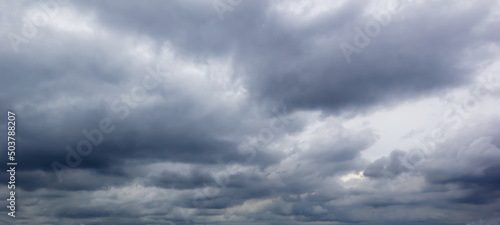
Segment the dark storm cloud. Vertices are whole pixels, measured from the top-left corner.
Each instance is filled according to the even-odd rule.
[[[409,170],[403,163],[406,157],[406,152],[399,150],[393,150],[389,157],[384,157],[375,161],[369,165],[367,167],[364,171],[364,175],[368,177],[380,178],[381,177],[393,177],[398,175],[404,172]]]
[[[150,182],[154,185],[159,187],[179,189],[203,187],[203,185],[212,182],[213,178],[208,173],[204,173],[199,170],[190,171],[190,174],[186,175],[182,175],[174,172],[167,171],[163,171],[159,176],[155,176],[150,178]]]
[[[306,27],[286,26],[277,32],[277,26],[268,28],[281,36],[258,39],[266,42],[254,44],[262,47],[255,51],[254,45],[245,45],[238,58],[248,75],[249,84],[257,97],[282,99],[293,108],[323,108],[335,110],[360,109],[381,101],[391,102],[440,90],[444,87],[450,87],[462,84],[471,78],[471,68],[462,66],[464,61],[473,66],[476,59],[464,54],[472,45],[497,41],[490,36],[490,30],[486,29],[479,33],[473,32],[487,17],[490,4],[477,4],[474,8],[447,14],[443,5],[432,9],[417,4],[408,6],[402,15],[394,15],[388,27],[381,31],[381,35],[373,39],[368,47],[362,52],[354,56],[351,64],[347,64],[336,48],[340,41],[353,41],[348,35],[354,36],[352,29],[357,23],[348,22],[350,18],[338,18],[345,21],[345,28],[316,27],[323,31],[336,33],[326,37],[325,45],[313,46],[310,41],[323,37],[324,33],[311,31]],[[451,18],[444,20],[431,17],[444,15]],[[423,16],[426,11],[434,12],[429,16]],[[245,65],[245,61],[251,61],[250,65]],[[279,38],[280,46],[275,44]],[[367,22],[371,18],[364,18]],[[453,26],[458,23],[462,26]]]
[[[222,22],[213,16],[213,8],[209,3],[192,1],[184,2],[173,1],[168,3],[148,4],[130,1],[116,4],[93,2],[82,5],[84,10],[95,10],[100,21],[121,32],[141,32],[159,41],[169,39],[181,52],[194,58],[200,58],[232,52],[235,56],[236,76],[243,76],[252,96],[258,99],[266,98],[276,102],[284,100],[291,110],[317,108],[339,111],[363,109],[380,102],[392,102],[407,98],[422,96],[446,87],[452,87],[466,83],[470,79],[476,63],[489,55],[486,49],[472,47],[498,42],[493,31],[496,22],[489,21],[491,2],[481,2],[466,8],[458,8],[448,11],[448,6],[435,3],[400,2],[400,13],[392,14],[388,25],[382,29],[379,36],[373,38],[363,52],[353,55],[351,64],[346,62],[338,46],[343,42],[352,43],[355,35],[354,27],[364,27],[373,17],[362,15],[365,5],[359,2],[344,2],[341,6],[310,21],[302,23],[293,23],[291,18],[278,14],[271,3],[262,1],[246,1],[236,8],[234,14]],[[379,8],[376,13],[387,11],[390,6]]]
[[[391,14],[391,19],[360,53],[352,54],[348,63],[339,46],[343,43],[354,45],[357,27],[362,28],[373,19],[368,11],[388,10],[386,5],[373,9],[368,2],[348,1],[312,16],[306,13],[299,15],[282,11],[290,2],[244,1],[226,11],[222,22],[211,1],[72,1],[61,6],[58,16],[50,17],[50,25],[39,27],[37,35],[14,51],[7,36],[11,31],[21,35],[25,22],[21,18],[32,9],[40,8],[34,2],[0,3],[11,11],[0,10],[2,42],[0,48],[1,57],[0,110],[14,109],[18,114],[19,224],[209,224],[312,224],[316,223],[361,224],[463,224],[482,218],[491,218],[492,213],[498,211],[499,166],[497,122],[479,124],[439,145],[435,153],[417,155],[398,150],[371,163],[361,155],[379,139],[375,130],[346,128],[342,121],[332,121],[330,116],[349,111],[354,116],[448,90],[466,84],[472,80],[480,63],[494,60],[494,47],[498,47],[498,20],[493,19],[498,2],[483,1],[468,5],[434,2],[401,2],[401,12]],[[97,132],[103,119],[111,120],[112,132],[102,132],[102,141],[92,145],[92,152],[70,167],[67,160],[83,141],[94,142],[84,133]],[[157,80],[157,86],[147,90],[139,100],[129,100],[148,75]],[[227,77],[229,88],[205,77],[223,75],[219,68],[228,66]],[[62,183],[53,169],[53,161],[72,168],[61,171]],[[11,223],[8,219],[0,217],[0,222]],[[313,6],[307,6],[305,12],[313,11]],[[4,172],[1,180],[8,179]]]
[[[51,162],[58,158],[63,164],[67,153],[66,144],[75,151],[79,142],[87,139],[82,133],[83,128],[89,131],[99,127],[99,120],[110,117],[117,131],[110,135],[106,135],[101,145],[93,147],[93,154],[83,160],[82,167],[96,168],[109,166],[126,158],[168,159],[172,161],[208,162],[213,163],[222,161],[241,160],[244,156],[234,150],[240,141],[227,141],[217,140],[218,129],[226,130],[233,128],[230,124],[240,120],[241,113],[230,115],[225,112],[210,112],[205,116],[186,114],[201,109],[200,103],[206,99],[199,99],[194,96],[181,97],[183,90],[174,86],[178,85],[165,77],[165,86],[149,93],[148,98],[157,94],[166,99],[176,98],[172,104],[151,106],[145,110],[140,108],[130,109],[130,115],[125,121],[121,121],[122,111],[113,111],[110,99],[121,97],[132,89],[127,83],[147,74],[146,65],[138,65],[129,58],[109,56],[119,51],[116,44],[103,43],[97,47],[87,40],[77,36],[58,35],[64,38],[57,43],[47,43],[36,45],[19,54],[11,53],[10,61],[2,61],[6,73],[10,77],[23,75],[23,86],[16,86],[8,82],[20,83],[14,79],[8,79],[4,86],[11,89],[19,105],[19,111],[27,111],[18,119],[33,122],[19,124],[18,129],[27,150],[20,154],[28,154],[32,157],[20,157],[27,169],[52,169]],[[40,60],[33,55],[40,55],[42,48],[57,49],[55,45],[70,46],[70,38],[76,38],[81,46],[62,51],[52,50]],[[268,155],[264,152],[258,156],[265,165],[276,160],[276,156]],[[170,72],[163,64],[161,71]],[[44,72],[48,76],[40,76],[40,71]],[[51,65],[47,62],[58,62]],[[148,117],[143,116],[146,110]]]

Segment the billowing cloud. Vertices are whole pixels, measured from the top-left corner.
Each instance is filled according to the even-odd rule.
[[[2,71],[0,86],[0,110],[16,112],[16,219],[8,216],[9,208],[1,207],[0,223],[8,224],[448,224],[498,224],[500,165],[499,107],[500,86],[499,77],[498,2],[490,1],[452,3],[417,1],[258,1],[223,0],[207,1],[44,1],[0,1],[0,67]],[[3,172],[0,176],[7,184],[10,174]],[[9,189],[2,188],[2,196],[9,196]],[[8,134],[4,125],[1,134]],[[5,166],[9,159],[1,158]]]

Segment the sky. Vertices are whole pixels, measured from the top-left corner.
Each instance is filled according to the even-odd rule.
[[[105,1],[51,0],[29,1],[0,0],[0,109],[6,125],[8,110],[16,112],[16,217],[7,216],[10,208],[0,207],[0,224],[62,224],[66,225],[129,224],[232,224],[307,225],[311,224],[372,225],[500,225],[500,15],[500,1],[364,0],[315,1],[187,0]],[[3,185],[0,195],[9,198],[9,173],[4,171],[0,175]],[[7,151],[5,147],[0,160],[7,171]],[[7,126],[2,125],[0,135],[7,136]],[[7,138],[0,138],[0,145],[7,146]]]

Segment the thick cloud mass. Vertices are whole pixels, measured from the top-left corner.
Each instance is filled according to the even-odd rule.
[[[499,224],[500,203],[499,60],[499,1],[472,1],[450,2],[407,0],[383,1],[273,1],[225,0],[203,1],[184,0],[160,1],[0,1],[0,110],[4,113],[12,109],[16,114],[16,197],[16,219],[8,216],[9,208],[0,206],[1,224],[386,224]],[[9,175],[3,171],[0,176],[7,185]],[[7,136],[7,127],[2,125],[0,134]],[[7,198],[9,191],[5,186],[0,192]],[[5,138],[0,138],[2,147],[7,145]],[[433,119],[422,121],[421,114]],[[6,166],[7,158],[2,157],[0,161]]]

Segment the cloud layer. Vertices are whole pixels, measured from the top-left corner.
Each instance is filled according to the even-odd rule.
[[[6,216],[8,209],[1,207],[0,223],[7,224],[497,224],[500,210],[500,142],[498,108],[500,104],[498,1],[461,2],[381,1],[224,1],[54,1],[2,1],[0,7],[1,59],[0,108],[4,112],[11,108],[17,115],[17,158],[18,162],[17,215],[15,219]],[[424,123],[413,123],[422,115],[427,116]],[[1,173],[2,180],[8,181],[8,173]],[[1,189],[2,196],[8,196],[8,189]],[[386,156],[374,158],[369,154]]]

